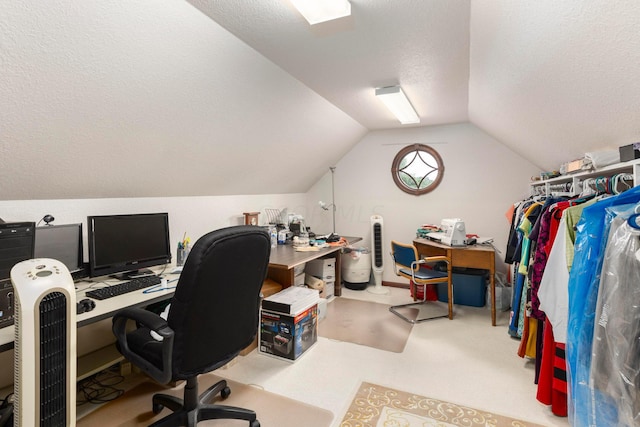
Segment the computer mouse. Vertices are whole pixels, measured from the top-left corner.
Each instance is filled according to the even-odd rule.
[[[80,314],[91,311],[95,308],[95,301],[92,300],[88,298],[85,298],[77,302],[77,314]]]

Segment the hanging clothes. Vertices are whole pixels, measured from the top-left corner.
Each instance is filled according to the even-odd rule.
[[[539,245],[545,245],[540,254],[549,251],[537,291],[539,313],[544,314],[544,334],[536,362],[538,385],[537,400],[550,406],[553,413],[558,416],[568,416],[568,408],[566,358],[566,334],[568,318],[568,288],[569,274],[574,253],[575,230],[573,225],[578,221],[584,208],[595,202],[595,200],[578,199],[555,203],[549,210],[549,238],[546,243],[538,241]]]
[[[565,355],[565,345],[556,343],[554,337],[552,324],[549,322],[543,322],[544,326],[542,350],[540,355],[541,362],[539,379],[536,398],[540,402],[550,406],[553,414],[558,416],[565,417],[568,413],[567,382]]]
[[[525,320],[525,314],[527,299],[528,283],[527,276],[531,245],[529,234],[541,211],[543,204],[539,202],[530,202],[517,228],[521,236],[521,251],[520,260],[517,270],[517,279],[515,283],[514,294],[512,302],[512,314],[509,329],[509,334],[514,337],[521,338],[523,333]]]
[[[576,426],[590,426],[589,420],[597,409],[592,407],[591,393],[589,383],[595,312],[601,267],[606,238],[610,221],[607,221],[606,208],[640,201],[640,187],[635,187],[618,195],[605,199],[585,208],[576,226],[575,254],[568,283],[569,309],[566,351],[569,398],[568,416],[570,424]]]
[[[637,221],[640,215],[635,214],[626,219],[620,216],[613,219],[605,252],[597,301],[590,377],[594,412],[594,425],[605,426],[633,427],[640,425],[640,226]]]
[[[549,242],[553,242],[556,233],[552,233],[551,221],[557,209],[561,209],[569,206],[569,202],[559,198],[551,198],[546,201],[541,214],[540,219],[532,232],[531,238],[536,240],[534,259],[530,269],[531,273],[531,316],[536,319],[541,320],[545,319],[544,313],[539,308],[539,300],[537,295],[540,284],[547,262],[550,249]]]

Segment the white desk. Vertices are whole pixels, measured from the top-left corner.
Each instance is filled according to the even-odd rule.
[[[145,293],[143,289],[103,300],[95,300],[95,308],[88,312],[77,315],[77,326],[80,327],[88,325],[113,316],[119,310],[126,307],[137,307],[146,306],[172,297],[175,289],[168,289],[155,292]],[[76,300],[79,301],[87,297],[85,294],[87,290],[93,289],[105,286],[105,284],[114,284],[119,282],[115,280],[106,278],[104,285],[99,282],[99,280],[93,280],[90,282],[81,281],[76,283]],[[0,351],[5,351],[13,348],[14,334],[15,327],[13,325],[0,329]],[[177,279],[179,275],[164,274],[164,277],[170,280]],[[177,281],[168,284],[168,287],[175,287]]]

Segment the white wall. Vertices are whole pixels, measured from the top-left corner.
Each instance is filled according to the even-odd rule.
[[[439,224],[442,218],[459,217],[465,221],[467,232],[495,238],[497,248],[504,251],[509,225],[505,213],[512,203],[528,195],[528,184],[531,176],[540,173],[539,169],[473,125],[461,124],[371,132],[337,163],[335,172],[336,230],[338,234],[364,237],[362,245],[370,248],[370,217],[374,214],[382,215],[385,253],[383,281],[403,282],[394,275],[388,248],[391,239],[409,242],[415,237],[417,228],[426,223]],[[396,187],[391,174],[391,164],[397,152],[404,146],[415,143],[428,144],[438,151],[445,164],[444,178],[437,189],[423,196],[415,196],[404,193]],[[321,224],[323,228],[330,229],[330,212],[321,211],[317,204],[317,200],[329,201],[331,196],[330,172],[325,175],[307,194],[308,208],[311,222]],[[496,254],[497,268],[504,271],[503,254]]]
[[[162,0],[40,1],[3,1],[0,16],[0,127],[0,199],[5,200],[234,195],[305,192],[323,173],[324,165],[339,158],[366,133],[365,127],[185,1]],[[273,165],[297,162],[302,154],[314,159],[296,179],[290,179],[290,169]]]
[[[264,209],[281,209],[286,208],[305,214],[305,194],[274,194],[256,196],[179,197],[156,198],[106,199],[56,200],[0,201],[0,217],[6,221],[31,221],[38,222],[46,213],[55,216],[54,224],[61,224],[82,222],[85,227],[84,239],[85,243],[85,260],[88,260],[86,218],[90,215],[138,213],[150,212],[169,212],[170,236],[173,248],[172,250],[175,261],[175,248],[185,232],[191,237],[192,242],[209,231],[227,226],[244,224],[243,212],[260,212],[260,225],[268,223]],[[115,341],[111,332],[111,319],[106,320],[80,328],[78,334],[78,354],[83,355]],[[0,388],[11,384],[13,380],[13,370],[5,369],[0,370]],[[0,352],[0,366],[10,366],[13,362],[13,351]]]
[[[82,222],[85,227],[85,260],[88,260],[88,249],[86,245],[86,220],[88,215],[118,214],[156,212],[169,212],[171,242],[176,244],[186,232],[193,242],[208,231],[228,226],[242,224],[244,220],[243,212],[261,212],[258,222],[262,225],[267,223],[266,209],[280,209],[287,208],[305,214],[305,194],[268,194],[266,195],[235,196],[170,197],[164,198],[140,198],[56,200],[0,201],[0,217],[6,221],[39,221],[46,213],[55,216],[54,224],[61,224]]]

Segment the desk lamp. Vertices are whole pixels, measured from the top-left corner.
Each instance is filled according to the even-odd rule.
[[[331,172],[332,190],[332,203],[329,205],[322,201],[318,201],[320,206],[323,210],[329,210],[329,208],[332,208],[332,236],[336,235],[335,234],[335,215],[336,213],[335,196],[334,175],[335,169],[335,165],[329,168]]]

